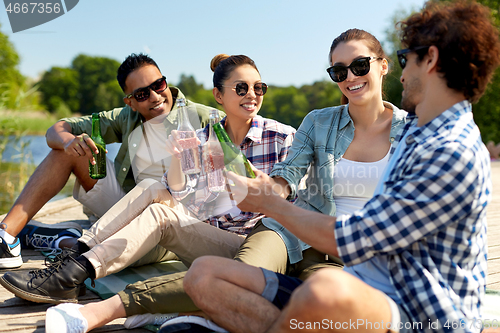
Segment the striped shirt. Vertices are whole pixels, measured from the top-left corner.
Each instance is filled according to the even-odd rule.
[[[185,189],[181,191],[174,191],[168,187],[166,176],[168,172],[163,176],[163,182],[170,191],[173,197],[184,204],[196,217],[218,228],[240,234],[249,234],[254,225],[265,216],[257,212],[244,212],[240,211],[238,215],[229,214],[212,216],[218,193],[213,193],[208,190],[206,175],[203,170],[198,174],[188,175]],[[285,160],[294,137],[295,131],[293,127],[257,115],[252,121],[250,129],[239,148],[251,163],[259,170],[269,174],[273,168],[274,164]],[[203,129],[197,130],[197,135],[202,145],[208,140],[209,128],[208,126]],[[224,126],[226,118],[220,121]]]
[[[376,256],[386,261],[390,279],[403,306],[420,332],[479,332],[478,323],[481,318],[481,301],[485,293],[487,264],[486,221],[486,206],[491,200],[491,187],[489,154],[481,139],[479,131],[473,120],[471,104],[465,100],[456,104],[428,123],[418,128],[405,139],[406,147],[390,172],[380,194],[376,195],[359,211],[350,216],[339,217],[335,229],[338,250],[342,260],[349,266],[359,264]],[[400,140],[411,126],[415,126],[416,120],[414,116],[396,140]]]

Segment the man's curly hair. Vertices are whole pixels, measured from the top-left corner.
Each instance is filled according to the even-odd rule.
[[[471,102],[477,102],[484,93],[487,86],[493,75],[494,71],[500,62],[500,45],[498,29],[494,26],[489,8],[472,1],[459,1],[452,4],[444,3],[427,2],[422,11],[412,15],[407,19],[399,23],[401,30],[401,41],[404,46],[411,49],[420,46],[435,46],[439,49],[438,71],[446,79],[448,87],[464,94],[465,98]],[[422,60],[426,54],[426,49],[418,52],[418,61]]]

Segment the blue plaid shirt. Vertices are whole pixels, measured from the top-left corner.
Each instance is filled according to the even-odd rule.
[[[166,172],[162,181],[170,191],[173,197],[184,204],[197,218],[221,229],[240,234],[249,234],[254,225],[265,216],[257,212],[241,212],[237,215],[228,214],[213,216],[216,200],[219,194],[210,192],[208,188],[206,175],[203,170],[200,174],[192,174],[187,178],[185,190],[179,191],[174,191],[168,187]],[[257,115],[253,118],[250,129],[239,147],[254,167],[263,172],[269,174],[275,164],[285,160],[292,143],[296,130],[292,127]],[[197,135],[202,145],[208,140],[208,126],[203,129],[197,130]],[[221,125],[225,124],[225,118],[221,120]]]
[[[481,301],[485,293],[487,262],[486,222],[486,207],[491,198],[490,162],[488,152],[481,140],[479,130],[474,122],[470,102],[464,101],[455,105],[427,124],[419,128],[406,139],[407,146],[383,185],[382,193],[373,197],[362,210],[356,212],[351,216],[340,216],[335,228],[339,254],[346,265],[350,266],[364,262],[375,256],[381,256],[386,260],[391,280],[402,303],[419,331],[479,332],[478,323],[481,317]],[[413,117],[396,140],[400,140],[417,119]],[[438,320],[439,326],[437,330],[431,324]]]

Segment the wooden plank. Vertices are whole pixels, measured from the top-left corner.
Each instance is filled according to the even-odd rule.
[[[490,283],[493,287],[494,284],[500,283],[500,272],[494,272],[496,273],[488,274],[487,277],[487,287],[493,289],[495,288],[491,288]]]

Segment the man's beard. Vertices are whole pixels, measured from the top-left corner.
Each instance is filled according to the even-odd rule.
[[[401,108],[410,114],[413,115],[415,114],[416,105],[409,98],[405,98],[403,95],[401,102]]]
[[[415,113],[417,103],[415,101],[416,94],[420,94],[422,90],[422,86],[420,80],[417,78],[412,78],[407,84],[402,96],[401,104],[401,108],[406,111],[410,114],[414,115]]]

